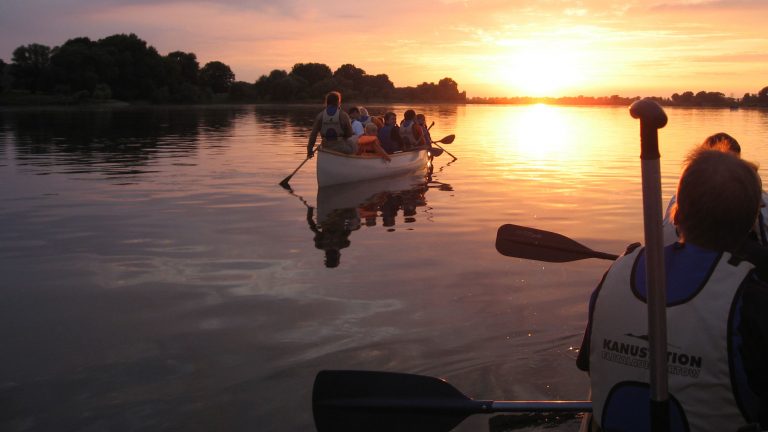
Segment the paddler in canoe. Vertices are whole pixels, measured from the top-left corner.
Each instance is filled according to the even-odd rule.
[[[718,132],[707,137],[700,146],[704,148],[710,148],[730,152],[741,158],[741,147],[737,140],[732,136],[724,132]],[[768,227],[765,222],[768,221],[768,208],[766,204],[768,201],[768,194],[763,190],[761,209],[759,214],[753,231],[758,242],[764,246],[768,246]],[[674,243],[678,238],[674,223],[672,222],[671,211],[674,207],[676,200],[676,195],[673,195],[670,200],[667,206],[663,221],[663,233],[665,245]]]
[[[349,140],[354,135],[349,115],[341,109],[341,92],[333,91],[326,94],[325,101],[325,108],[316,117],[309,138],[307,146],[307,159],[314,157],[314,148],[318,134],[321,136],[321,144],[323,148],[340,152],[346,154],[354,154],[356,151],[356,146],[354,140]]]
[[[765,254],[761,258],[749,237],[760,208],[762,192],[761,181],[755,166],[732,153],[698,147],[688,158],[677,189],[677,199],[672,217],[680,236],[679,241],[664,248],[668,334],[667,360],[670,431],[711,431],[768,430],[768,286],[765,282]],[[590,300],[589,320],[577,361],[578,368],[590,372],[593,406],[593,430],[618,431],[649,431],[649,351],[646,309],[647,293],[645,248],[630,249],[611,266]]]

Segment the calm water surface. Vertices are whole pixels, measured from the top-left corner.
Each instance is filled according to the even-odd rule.
[[[276,185],[303,161],[307,134],[317,107],[138,108],[107,110],[0,111],[0,424],[2,431],[86,430],[312,431],[311,384],[318,370],[333,368],[399,371],[442,377],[473,397],[488,399],[580,399],[586,396],[587,380],[573,365],[586,317],[586,300],[610,263],[594,259],[560,265],[503,257],[493,248],[497,227],[507,222],[562,233],[594,249],[619,254],[628,243],[642,240],[638,123],[622,108],[523,106],[425,106],[414,107],[435,122],[433,138],[456,133],[456,142],[443,147],[459,158],[454,161],[446,154],[436,159],[430,183],[410,177],[317,191],[314,160],[292,177],[293,194]],[[673,193],[684,154],[709,134],[725,130],[741,141],[744,157],[768,166],[768,112],[748,110],[667,109],[670,124],[660,131],[664,200]],[[489,417],[474,416],[460,430],[488,431]],[[392,108],[401,119],[405,106],[368,107],[375,114]],[[574,430],[578,420],[557,422],[559,430]]]

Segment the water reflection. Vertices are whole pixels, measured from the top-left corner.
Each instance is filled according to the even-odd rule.
[[[4,136],[0,138],[0,151],[5,152],[12,142],[17,165],[46,169],[37,174],[49,174],[53,172],[99,172],[106,175],[137,174],[145,172],[153,159],[166,157],[187,158],[196,155],[202,142],[211,147],[215,147],[222,137],[230,136],[235,122],[244,113],[246,108],[230,108],[224,109],[205,109],[183,108],[84,110],[63,109],[47,111],[27,110],[0,112],[0,122]]]
[[[322,187],[317,190],[317,209],[307,205],[307,222],[310,229],[315,235],[313,239],[316,248],[325,251],[325,267],[334,268],[340,266],[341,250],[351,245],[349,238],[352,232],[359,230],[363,227],[368,228],[376,227],[379,221],[389,231],[394,231],[398,214],[402,210],[404,224],[416,222],[417,208],[427,206],[425,194],[429,188],[428,178],[420,174],[416,174]]]

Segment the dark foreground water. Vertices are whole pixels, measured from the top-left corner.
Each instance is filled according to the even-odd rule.
[[[629,243],[642,240],[638,126],[625,108],[558,108],[543,106],[415,106],[435,123],[433,138],[455,133],[457,140],[444,148],[459,158],[438,157],[430,182],[411,177],[317,191],[313,160],[293,176],[293,194],[276,185],[303,161],[308,130],[317,107],[140,108],[105,110],[0,110],[0,431],[312,431],[311,388],[315,374],[321,369],[370,369],[425,374],[444,378],[469,395],[485,399],[580,399],[586,396],[588,379],[575,369],[574,360],[585,322],[587,297],[610,263],[595,259],[559,265],[500,256],[493,247],[497,227],[509,222],[562,233],[596,250],[618,253]],[[745,159],[768,163],[768,113],[759,111],[668,109],[669,125],[660,132],[664,198],[671,196],[685,152],[712,132],[727,131],[740,139]],[[523,421],[525,429],[576,429],[578,418]],[[460,430],[488,430],[490,417],[474,416]],[[497,417],[492,428],[498,432],[518,425]],[[406,106],[368,107],[375,114],[391,108],[401,117]]]

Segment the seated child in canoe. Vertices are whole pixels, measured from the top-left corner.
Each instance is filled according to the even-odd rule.
[[[357,145],[357,155],[368,154],[376,154],[388,161],[392,159],[382,147],[377,137],[378,127],[373,123],[367,123],[365,127],[365,134],[359,137]]]

